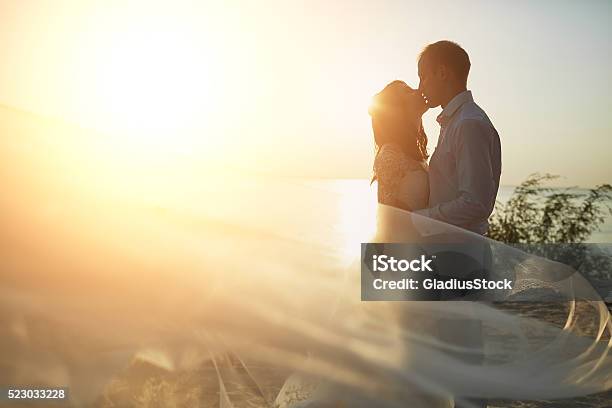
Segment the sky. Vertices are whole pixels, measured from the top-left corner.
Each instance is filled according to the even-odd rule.
[[[178,154],[186,160],[222,163],[262,173],[306,177],[370,177],[373,145],[367,108],[372,95],[393,79],[402,79],[415,88],[418,84],[416,58],[424,45],[444,38],[456,41],[468,51],[472,64],[468,86],[478,104],[487,112],[501,136],[503,156],[501,184],[516,184],[535,171],[562,175],[557,184],[591,186],[612,181],[612,80],[612,1],[538,1],[529,2],[475,1],[424,2],[396,1],[251,1],[187,2],[2,0],[0,4],[0,104],[58,118],[107,133],[114,149],[130,149],[133,159],[153,154]],[[424,122],[432,153],[438,137],[437,108],[425,113]]]

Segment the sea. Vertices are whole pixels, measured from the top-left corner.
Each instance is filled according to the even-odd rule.
[[[342,197],[344,202],[351,203],[351,206],[360,205],[371,206],[371,201],[375,199],[375,186],[371,186],[368,179],[314,179],[304,182],[311,186],[338,193]],[[600,225],[599,229],[593,232],[587,242],[592,243],[612,244],[612,216],[608,212],[603,223]],[[497,201],[501,203],[506,203],[512,196],[517,186],[500,186],[497,197]],[[588,189],[573,188],[566,191],[571,193],[584,194],[588,192]],[[369,200],[363,200],[363,197],[369,197]]]

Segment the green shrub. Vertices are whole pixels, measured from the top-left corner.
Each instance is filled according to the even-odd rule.
[[[558,177],[550,174],[532,174],[517,187],[506,205],[497,201],[495,211],[491,217],[488,236],[493,239],[516,246],[525,251],[570,265],[575,269],[592,278],[612,279],[612,257],[596,246],[583,244],[603,223],[607,214],[612,214],[612,186],[608,184],[599,185],[594,188],[578,192],[572,188],[552,188],[543,186],[544,183]]]
[[[604,184],[587,190],[583,193],[578,193],[571,188],[558,189],[543,186],[544,182],[554,179],[559,176],[549,175],[532,174],[517,187],[509,201],[505,205],[497,201],[495,211],[491,217],[488,236],[493,239],[508,243],[581,243],[586,241],[594,231],[598,230],[605,218],[606,214],[612,214],[612,185]]]

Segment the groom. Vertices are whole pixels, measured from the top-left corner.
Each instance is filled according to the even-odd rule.
[[[487,115],[474,101],[471,92],[467,90],[467,79],[471,64],[467,52],[456,43],[449,41],[439,41],[425,47],[418,60],[419,89],[426,101],[428,108],[442,107],[442,112],[438,115],[437,120],[441,127],[437,145],[429,164],[429,181],[430,185],[429,208],[414,212],[422,215],[469,230],[485,236],[488,228],[488,218],[493,210],[499,185],[501,169],[501,151],[499,135]]]
[[[449,41],[439,41],[425,47],[418,60],[419,90],[425,99],[428,108],[442,107],[442,111],[436,118],[441,127],[437,145],[429,163],[429,183],[430,191],[428,208],[413,212],[466,229],[481,235],[486,235],[488,227],[488,218],[492,212],[498,191],[501,169],[501,151],[499,135],[485,112],[474,102],[471,92],[467,90],[467,80],[471,64],[467,52],[456,43]],[[482,327],[479,321],[466,319],[454,319],[441,324],[440,337],[458,345],[483,350]],[[458,398],[454,407],[487,407],[486,400],[471,398]],[[482,258],[490,260],[490,250],[487,245]],[[483,359],[477,355],[472,358],[471,363],[479,364]],[[457,338],[456,333],[467,333],[461,338]]]

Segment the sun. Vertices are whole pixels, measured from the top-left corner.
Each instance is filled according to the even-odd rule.
[[[97,69],[99,100],[100,107],[109,112],[116,127],[122,130],[160,133],[193,127],[211,111],[215,96],[214,59],[196,45],[193,39],[176,31],[137,30],[133,32],[123,33],[99,56],[100,62]]]
[[[166,7],[148,9],[144,14],[142,8],[134,6],[99,13],[90,19],[90,25],[83,35],[65,46],[63,57],[65,72],[65,103],[71,119],[87,131],[78,141],[78,147],[71,150],[86,161],[99,191],[118,191],[117,196],[141,199],[180,201],[183,196],[200,184],[204,174],[226,168],[249,155],[233,147],[240,146],[238,136],[244,134],[241,121],[245,107],[257,112],[257,83],[242,72],[254,73],[252,51],[240,49],[239,33],[228,33],[223,26],[212,24],[212,18],[202,17],[198,8]],[[65,137],[61,143],[70,147],[74,142]]]
[[[86,61],[82,64],[82,72],[86,73],[86,93],[81,98],[89,115],[85,119],[93,127],[119,139],[118,149],[138,150],[145,154],[155,151],[162,152],[181,150],[193,150],[210,128],[213,121],[218,119],[222,85],[224,81],[222,66],[214,51],[201,33],[176,25],[160,26],[159,21],[147,23],[140,21],[122,29],[108,31],[97,39],[89,50],[81,54]]]

